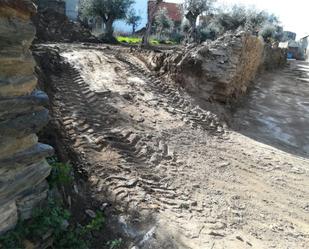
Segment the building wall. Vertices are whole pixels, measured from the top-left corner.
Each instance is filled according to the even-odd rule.
[[[79,0],[66,0],[66,14],[70,20],[75,21],[77,20],[78,14],[78,8]]]

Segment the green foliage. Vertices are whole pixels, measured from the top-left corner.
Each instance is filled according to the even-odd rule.
[[[213,6],[216,1],[217,0],[185,0],[185,1],[184,5],[187,12],[188,13],[193,16],[197,18],[200,14],[211,11],[213,8]]]
[[[117,36],[116,38],[118,42],[134,45],[136,44],[140,44],[142,42],[142,38],[136,37],[135,37]],[[165,44],[169,45],[173,45],[177,44],[177,41],[155,39],[151,38],[153,39],[150,39],[150,43],[153,45]]]
[[[141,38],[135,37],[129,37],[121,36],[117,36],[116,38],[118,42],[132,44],[139,44],[142,40]]]
[[[133,0],[81,0],[80,8],[80,12],[83,18],[101,18],[105,25],[105,33],[106,37],[105,38],[111,42],[114,42],[115,40],[113,37],[113,24],[115,20],[121,19],[125,19],[130,8],[135,1]]]
[[[163,34],[167,34],[166,35],[172,30],[174,26],[174,22],[169,18],[168,13],[166,8],[162,8],[157,11],[154,22],[154,25],[160,37],[161,38]]]
[[[120,248],[120,247],[122,244],[122,239],[120,239],[122,238],[118,239],[107,242],[108,249],[116,249]]]
[[[89,248],[89,241],[86,239],[90,233],[101,229],[104,223],[104,218],[101,213],[97,213],[97,215],[88,225],[75,227],[68,224],[71,215],[69,211],[63,208],[58,204],[53,201],[49,201],[48,206],[34,210],[32,219],[29,221],[20,221],[15,229],[7,233],[0,237],[0,248],[7,249],[24,249],[23,243],[25,240],[34,241],[40,241],[45,235],[50,233],[53,238],[53,248],[62,249],[85,249]]]
[[[98,230],[102,229],[103,225],[105,221],[103,214],[101,212],[97,212],[95,218],[91,220],[89,224],[85,226],[84,231],[84,233],[88,233],[92,231],[100,231]]]
[[[52,170],[50,176],[48,177],[48,181],[51,188],[56,186],[63,185],[67,185],[71,183],[72,183],[73,179],[72,172],[72,166],[69,164],[60,162],[55,158],[48,158],[48,161],[51,166],[52,166]]]
[[[253,8],[248,8],[238,5],[236,5],[230,8],[218,9],[216,13],[206,16],[207,21],[202,22],[198,28],[200,35],[201,41],[208,39],[214,40],[228,31],[235,31],[238,29],[242,29],[251,32],[256,35],[259,33],[264,39],[269,40],[270,37],[275,40],[280,40],[282,36],[283,30],[280,24],[278,18],[274,14],[270,14],[265,11],[259,11]]]
[[[128,13],[126,18],[126,22],[128,25],[132,25],[132,34],[134,34],[137,26],[140,24],[141,19],[142,19],[140,15],[138,15],[134,9],[131,9]]]
[[[135,1],[133,0],[82,0],[81,2],[81,6],[80,10],[82,15],[85,17],[102,17],[104,21],[106,21],[110,18],[114,19],[112,20],[122,19],[126,18],[126,15],[128,11],[132,5]]]

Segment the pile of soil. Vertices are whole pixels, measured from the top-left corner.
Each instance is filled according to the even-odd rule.
[[[51,9],[46,9],[40,12],[35,16],[33,17],[33,21],[36,27],[37,31],[35,42],[39,43],[40,42],[89,42],[96,43],[100,41],[96,37],[92,35],[90,30],[84,27],[79,23],[70,21],[66,16]]]

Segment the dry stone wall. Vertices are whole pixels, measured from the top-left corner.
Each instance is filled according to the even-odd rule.
[[[27,220],[31,215],[31,210],[47,197],[48,186],[45,179],[50,174],[50,167],[44,158],[53,154],[53,147],[39,143],[36,134],[48,121],[48,110],[45,108],[49,102],[46,94],[40,91],[36,90],[37,81],[34,72],[35,64],[29,48],[35,35],[35,29],[30,20],[31,16],[35,13],[36,9],[31,0],[0,0],[0,234],[14,227],[19,217]]]
[[[197,46],[192,45],[180,50],[166,51],[137,51],[136,54],[151,70],[159,72],[161,74],[167,74],[173,81],[182,86],[191,94],[200,99],[208,101],[216,101],[225,103],[236,100],[245,93],[258,73],[264,70],[274,69],[284,65],[286,62],[286,56],[285,51],[279,48],[273,48],[266,45],[261,39],[246,32],[240,32],[238,33],[228,33],[213,42],[207,42]]]
[[[268,70],[274,70],[284,66],[285,64],[286,66],[287,58],[287,51],[288,50],[277,47],[274,47],[268,44],[266,44],[266,45],[263,52],[263,61],[261,65],[261,71]]]

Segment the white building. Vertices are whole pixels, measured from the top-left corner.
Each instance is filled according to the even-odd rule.
[[[75,21],[76,21],[78,16],[78,12],[79,0],[66,0],[66,14],[70,20]]]

